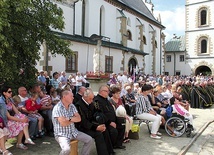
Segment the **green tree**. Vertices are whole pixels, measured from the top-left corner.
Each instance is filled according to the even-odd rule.
[[[39,55],[39,51],[41,44],[45,41],[47,46],[49,50],[52,55],[59,54],[66,56],[70,55],[73,51],[69,48],[70,42],[62,39],[52,30],[63,30],[64,26],[63,16],[63,12],[61,8],[60,8],[49,0],[2,0],[0,3],[0,68],[1,72],[0,77],[0,83],[4,82],[5,83],[13,86],[16,88],[23,85],[28,87],[34,83],[36,79],[35,75],[37,71],[35,67],[36,61],[40,59]],[[23,71],[19,72],[21,68]]]

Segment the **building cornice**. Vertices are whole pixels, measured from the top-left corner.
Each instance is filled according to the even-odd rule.
[[[97,45],[97,41],[95,41],[91,39],[89,38],[91,37],[87,37],[78,35],[74,35],[66,34],[61,32],[57,32],[53,31],[56,35],[63,39],[76,42],[89,44],[92,45]],[[116,43],[107,41],[103,41],[102,39],[102,43],[101,46],[109,48],[118,49],[126,52],[130,52],[134,54],[144,55],[142,56],[148,55],[148,53],[143,52],[145,51],[140,50],[127,47],[126,47],[121,44]]]

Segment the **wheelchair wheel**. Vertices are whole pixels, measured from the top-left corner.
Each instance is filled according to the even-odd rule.
[[[183,135],[185,133],[186,129],[186,124],[184,120],[182,118],[178,117],[172,117],[170,118],[166,121],[165,128],[166,133],[170,136],[175,137],[179,137]]]

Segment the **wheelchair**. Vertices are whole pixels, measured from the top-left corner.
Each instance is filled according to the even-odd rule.
[[[181,137],[185,132],[186,134],[186,136],[189,137],[191,136],[193,130],[193,126],[189,123],[189,119],[185,118],[184,117],[177,114],[175,114],[173,113],[171,117],[167,119],[166,123],[165,124],[165,130],[168,135],[172,137]]]

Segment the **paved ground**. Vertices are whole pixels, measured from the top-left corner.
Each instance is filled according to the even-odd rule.
[[[140,155],[144,154],[149,155],[176,155],[191,142],[192,138],[188,138],[184,135],[178,138],[173,138],[168,136],[163,129],[159,129],[163,134],[162,139],[158,140],[150,139],[148,131],[146,125],[142,123],[140,133],[140,140],[131,140],[131,143],[126,144],[126,150],[115,150],[117,155],[122,155],[126,154],[131,155]],[[59,146],[56,142],[54,138],[47,137],[40,139],[36,140],[36,146],[29,146],[29,149],[24,151],[16,148],[12,145],[8,143],[9,150],[15,155],[58,155],[60,150]],[[209,155],[214,154],[214,148],[213,150],[214,142],[214,122],[208,126],[208,127],[202,134],[194,143],[191,148],[187,151],[186,155],[198,155],[196,154],[205,155]],[[208,122],[214,120],[213,116],[214,112],[214,107],[207,109],[190,109],[190,111],[194,117],[194,125],[196,129],[196,133]],[[96,155],[95,145],[90,155]],[[80,142],[79,149],[81,149],[81,144]]]

